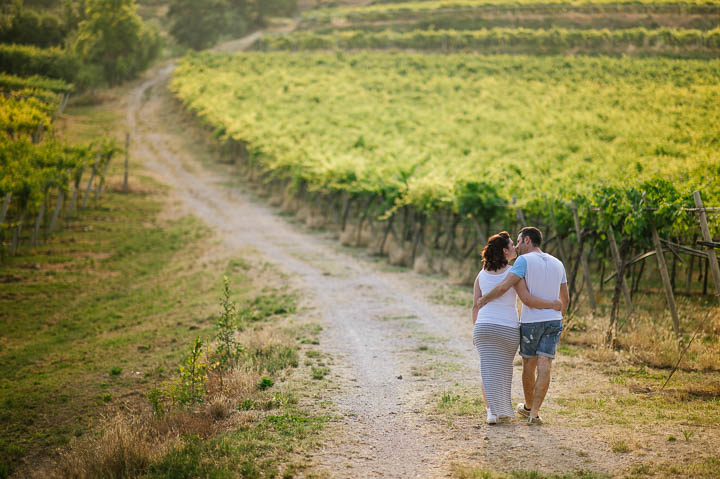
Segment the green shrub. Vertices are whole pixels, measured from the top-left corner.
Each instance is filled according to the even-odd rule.
[[[261,379],[261,380],[258,384],[258,389],[263,390],[267,389],[273,386],[274,382],[269,378],[265,377]]]
[[[24,8],[19,4],[15,4],[8,15],[5,22],[0,23],[0,43],[13,43],[27,45],[32,45],[43,48],[61,45],[66,35],[66,29],[60,18],[49,12],[39,12],[35,10]]]
[[[5,73],[0,73],[0,90],[10,91],[14,90],[33,89],[44,90],[59,93],[65,93],[72,90],[72,86],[60,79],[53,79],[35,75],[28,77],[22,77]]]
[[[77,31],[70,41],[71,48],[74,54],[88,64],[93,65],[100,69],[104,81],[112,85],[132,78],[149,66],[159,53],[161,44],[158,32],[144,24],[137,14],[134,0],[87,0],[86,19],[79,23]],[[85,73],[91,79],[98,73],[96,69]]]
[[[35,75],[64,80],[68,82],[72,82],[80,65],[79,61],[62,49],[54,47],[45,49],[26,45],[5,44],[0,46],[0,71],[22,77]]]

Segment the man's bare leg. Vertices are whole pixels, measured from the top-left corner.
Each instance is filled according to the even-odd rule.
[[[537,369],[537,377],[535,381],[532,396],[532,404],[530,413],[530,417],[537,417],[539,409],[543,402],[549,387],[551,372],[552,358],[544,356],[538,356],[536,361]]]
[[[536,377],[537,357],[533,357],[531,358],[523,358],[523,362],[522,381],[525,400],[525,408],[531,408],[533,403],[533,397],[536,381]]]

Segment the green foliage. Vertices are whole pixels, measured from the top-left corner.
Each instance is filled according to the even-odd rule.
[[[632,187],[606,186],[600,188],[592,202],[598,209],[598,230],[607,231],[608,226],[613,226],[615,232],[630,240],[635,244],[643,247],[652,245],[651,226],[651,220],[659,232],[682,234],[689,231],[691,218],[681,208],[693,206],[690,192],[681,193],[671,182],[662,178],[650,178],[642,183]]]
[[[601,30],[585,29],[569,30],[560,28],[538,29],[497,27],[488,29],[460,31],[452,30],[416,30],[405,32],[387,31],[373,32],[350,30],[328,33],[319,33],[304,31],[282,36],[264,36],[257,42],[257,48],[263,50],[370,49],[405,49],[431,51],[449,51],[516,52],[534,54],[563,53],[568,50],[592,53],[623,53],[630,47],[655,55],[678,54],[680,49],[690,54],[694,52],[702,56],[716,56],[720,45],[720,28],[708,31],[663,28],[659,29],[636,28],[617,30]]]
[[[203,340],[198,336],[192,343],[189,353],[179,368],[179,377],[172,387],[170,393],[172,400],[176,403],[182,405],[193,405],[203,401],[205,394],[205,385],[207,381],[208,363],[201,358],[203,351]]]
[[[226,0],[171,0],[168,15],[172,22],[170,32],[180,43],[197,50],[203,49],[214,45],[222,35],[230,29],[230,25],[234,20],[238,20],[234,15],[230,14],[230,2]],[[240,19],[240,23],[234,26],[243,33],[247,27],[247,21]]]
[[[269,378],[265,377],[264,376],[258,384],[258,389],[263,390],[267,389],[273,386],[274,382]]]
[[[66,28],[61,19],[53,13],[46,11],[38,11],[23,7],[21,2],[16,2],[7,10],[5,21],[0,21],[0,43],[11,43],[33,45],[42,48],[61,45],[66,35]],[[0,14],[2,14],[2,7],[0,7]]]
[[[207,48],[215,44],[220,38],[230,36],[240,36],[255,28],[264,26],[267,18],[271,16],[288,16],[294,14],[297,9],[297,0],[265,0],[261,1],[247,0],[171,0],[168,15],[171,21],[170,33],[182,44],[197,50]]]
[[[291,409],[280,414],[265,416],[258,422],[231,432],[205,439],[194,435],[187,437],[158,461],[150,466],[149,471],[143,476],[150,478],[225,478],[296,477],[292,461],[303,448],[303,440],[314,437],[326,419],[313,416]]]
[[[104,166],[120,151],[113,140],[104,139],[87,145],[70,146],[53,139],[35,144],[30,139],[38,126],[45,126],[42,114],[35,110],[20,109],[14,104],[6,100],[0,103],[0,130],[7,135],[7,139],[0,139],[0,195],[12,194],[8,218],[19,218],[23,211],[36,212],[45,200],[48,193],[52,190],[68,191],[73,186],[77,188],[84,171],[94,168],[98,177],[103,178]]]
[[[502,198],[495,187],[484,182],[479,182],[473,181],[465,182],[461,181],[456,187],[457,192],[456,197],[458,212],[464,216],[473,216],[487,222],[492,221],[500,212],[504,210],[502,206],[503,202]]]
[[[312,375],[312,379],[317,380],[321,380],[328,374],[330,373],[329,368],[325,367],[320,367],[312,366],[311,369]]]
[[[147,394],[148,399],[151,405],[155,417],[162,418],[166,414],[167,393],[166,391],[158,388],[152,388]]]
[[[218,345],[216,349],[215,354],[221,368],[237,365],[243,350],[242,345],[237,342],[235,335],[239,325],[237,319],[237,311],[235,303],[230,298],[230,283],[228,277],[224,276],[223,296],[221,300],[222,310],[216,324],[218,330],[217,335]]]
[[[245,359],[250,366],[253,366],[270,375],[273,375],[278,372],[289,367],[297,367],[299,363],[299,359],[296,348],[280,345],[266,345],[258,347],[246,349],[245,355]]]
[[[67,31],[71,32],[77,29],[81,21],[83,21],[86,17],[86,12],[87,0],[62,0],[61,16]]]
[[[253,322],[266,319],[276,315],[294,313],[296,309],[296,299],[294,295],[271,292],[270,293],[259,295],[251,299],[238,313],[239,319],[243,322]]]
[[[134,0],[87,0],[86,18],[79,23],[77,31],[70,42],[72,51],[87,64],[93,65],[100,69],[103,81],[113,85],[132,78],[147,67],[160,51],[160,38],[158,32],[143,23],[137,14]],[[83,81],[90,82],[93,75]]]
[[[0,73],[0,90],[7,92],[29,89],[36,90],[43,90],[58,93],[66,93],[72,90],[72,86],[60,79],[53,79],[35,75],[27,77],[22,77],[4,73]]]
[[[17,76],[29,76],[36,75],[63,80],[69,83],[73,82],[80,64],[78,60],[58,47],[42,48],[26,45],[0,44],[0,71]]]
[[[401,17],[414,16],[418,14],[433,15],[443,12],[455,10],[459,13],[467,13],[468,11],[495,8],[517,9],[518,7],[531,8],[535,6],[541,6],[543,12],[547,12],[549,7],[556,7],[563,10],[576,6],[591,6],[596,9],[608,9],[616,11],[625,7],[641,4],[647,8],[674,6],[679,9],[690,6],[711,7],[717,6],[713,0],[690,0],[679,4],[674,0],[545,0],[541,3],[535,0],[412,0],[395,2],[373,2],[369,5],[355,5],[332,8],[308,10],[303,14],[303,18],[314,21],[328,21],[332,18],[352,19],[368,21],[373,20],[392,20]]]
[[[388,212],[395,205],[410,205],[425,215],[443,208],[484,218],[512,218],[513,196],[528,213],[551,222],[552,213],[561,236],[575,235],[574,222],[567,203],[575,201],[583,228],[603,232],[612,223],[617,233],[640,242],[648,240],[648,208],[657,212],[657,228],[664,233],[682,234],[689,216],[678,208],[689,203],[691,190],[700,189],[707,204],[720,201],[720,158],[715,154],[717,140],[714,126],[706,121],[715,112],[720,61],[682,61],[666,59],[444,55],[392,53],[297,53],[223,55],[206,53],[188,55],[175,72],[171,88],[190,110],[218,131],[223,141],[244,143],[252,160],[271,175],[325,194],[345,192],[355,198],[378,197]]]

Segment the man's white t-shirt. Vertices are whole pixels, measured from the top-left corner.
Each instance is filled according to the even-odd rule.
[[[561,284],[567,283],[565,269],[561,261],[551,255],[544,253],[531,252],[518,257],[509,272],[526,280],[529,292],[533,296],[550,301],[558,300]],[[562,320],[562,313],[553,309],[537,309],[523,305],[520,322],[524,324],[547,321]]]

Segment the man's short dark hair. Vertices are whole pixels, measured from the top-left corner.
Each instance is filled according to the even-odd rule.
[[[539,229],[534,227],[528,226],[521,229],[519,233],[522,238],[529,237],[534,247],[540,247],[542,243],[542,234]]]

